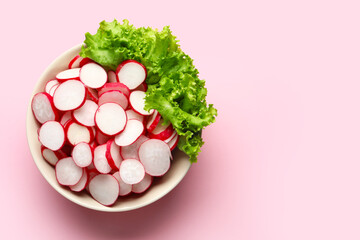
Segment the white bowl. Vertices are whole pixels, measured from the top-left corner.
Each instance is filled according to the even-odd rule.
[[[38,168],[43,176],[54,189],[62,195],[73,202],[84,207],[100,211],[113,212],[118,212],[127,211],[143,207],[152,203],[161,198],[171,191],[184,177],[189,169],[191,164],[187,155],[177,149],[173,151],[173,156],[174,158],[170,169],[162,178],[155,178],[153,184],[145,193],[139,194],[132,194],[126,197],[120,197],[114,205],[110,207],[103,206],[97,202],[88,194],[84,191],[81,193],[76,193],[71,191],[67,188],[59,185],[55,177],[54,167],[47,163],[43,158],[41,154],[41,145],[38,140],[37,130],[40,126],[33,116],[31,108],[31,98],[37,93],[43,91],[45,84],[48,80],[53,79],[58,72],[67,69],[67,66],[70,60],[80,52],[81,44],[68,50],[55,59],[46,69],[38,81],[36,85],[29,103],[26,122],[27,134],[28,142],[32,156]]]

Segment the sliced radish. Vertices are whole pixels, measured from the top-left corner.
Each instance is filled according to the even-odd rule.
[[[68,157],[62,159],[58,161],[55,167],[55,170],[56,178],[59,184],[69,186],[77,184],[80,180],[83,174],[83,169],[77,166],[73,160],[72,157]]]
[[[165,174],[168,170],[170,166],[170,161],[171,153],[168,145],[162,141],[157,139],[151,139],[146,141],[140,146],[139,151],[139,156],[140,160],[144,167],[146,172],[147,173],[152,176],[161,176]]]
[[[78,80],[80,76],[80,68],[71,68],[73,69],[68,69],[61,72],[56,75],[56,79],[59,81],[64,81],[72,79],[76,79]]]
[[[100,174],[94,166],[92,163],[91,165],[86,168],[87,169],[88,177],[88,183],[90,182],[92,178],[99,174]],[[89,184],[87,184],[88,185],[84,188],[89,192]]]
[[[92,59],[88,58],[84,58],[80,61],[79,66],[80,68],[85,65],[89,63],[94,63],[94,61]]]
[[[107,206],[109,206],[115,203],[118,197],[119,193],[119,184],[116,178],[111,175],[107,174],[99,174],[94,177],[90,180],[89,187],[89,191],[92,197],[101,204]]]
[[[79,192],[83,190],[84,190],[87,185],[89,180],[89,176],[86,168],[83,169],[83,174],[81,178],[77,184],[70,186],[69,186],[71,190],[75,192]]]
[[[133,110],[131,109],[127,109],[129,110],[126,110],[127,119],[129,120],[132,119],[136,119],[140,121],[140,122],[144,122],[145,117],[144,116],[137,113]]]
[[[114,83],[107,83],[99,90],[98,95],[100,95],[107,91],[114,90],[118,90],[125,94],[128,98],[130,94],[130,92],[129,88],[125,85],[121,83],[117,82]]]
[[[103,103],[105,104],[100,105],[95,115],[95,121],[96,125],[101,132],[107,135],[115,135],[122,131],[125,127],[127,121],[127,117],[124,110],[119,104],[113,103]]]
[[[99,98],[98,96],[98,92],[94,89],[88,87],[86,88],[87,90],[87,99],[91,100],[97,103]]]
[[[163,123],[163,119],[161,118],[159,122],[155,128],[152,132],[149,132],[149,137],[151,138],[163,140],[167,139],[173,134],[174,130],[171,123],[169,121],[168,123],[164,125]]]
[[[61,149],[65,142],[65,134],[63,126],[58,122],[56,121],[47,121],[40,127],[39,134],[39,140],[42,145],[51,150],[56,151],[60,149]]]
[[[122,180],[118,171],[114,173],[113,176],[118,180],[120,189],[119,194],[119,196],[125,196],[131,193],[132,189],[132,185],[131,184],[127,184]]]
[[[68,112],[65,112],[62,116],[60,120],[60,124],[65,127],[67,123],[71,120],[72,120],[72,112],[70,111],[66,111]]]
[[[109,173],[112,169],[108,162],[107,158],[106,157],[106,144],[105,144],[97,146],[94,150],[94,157],[93,162],[96,169],[101,173],[105,174]]]
[[[84,84],[86,86],[92,88],[99,88],[103,86],[107,81],[107,73],[104,69],[103,67],[98,64],[94,63],[88,63],[81,67],[80,74],[80,79]]]
[[[133,110],[138,113],[145,116],[151,115],[154,111],[154,109],[152,109],[149,111],[145,111],[144,109],[145,103],[145,99],[146,93],[142,91],[135,91],[131,92],[129,99],[130,104]]]
[[[173,132],[170,137],[166,138],[168,139],[162,140],[166,143],[169,143],[177,134],[177,133],[174,129]]]
[[[145,66],[138,62],[134,60],[125,60],[118,66],[116,70],[117,78],[119,82],[124,84],[131,90],[135,89],[136,88],[142,83],[145,81],[147,74]]]
[[[134,184],[138,183],[143,179],[145,175],[145,171],[144,167],[141,162],[136,159],[126,159],[122,161],[119,169],[119,173],[121,178],[125,183],[130,184]]]
[[[111,168],[115,170],[118,170],[122,160],[122,158],[120,154],[120,148],[117,144],[116,146],[114,139],[112,139],[108,141],[106,145],[107,146],[106,151],[106,157]]]
[[[73,146],[81,142],[85,142],[88,143],[92,142],[94,138],[93,131],[91,128],[84,126],[83,126],[79,124],[74,121],[72,121],[68,123],[65,128],[66,136],[69,143]]]
[[[138,86],[135,90],[144,91],[146,92],[148,88],[147,84],[145,83],[147,82],[144,82]]]
[[[87,167],[92,163],[93,157],[93,150],[89,143],[83,142],[79,142],[81,143],[76,144],[73,149],[72,152],[72,157],[76,165],[83,168]]]
[[[47,121],[56,120],[58,117],[58,112],[53,103],[53,98],[48,94],[44,92],[39,92],[41,93],[38,93],[33,97],[31,105],[33,114],[37,121],[42,124],[46,122]]]
[[[154,110],[153,114],[151,115],[147,121],[146,128],[149,132],[153,131],[158,124],[161,118],[161,116],[157,110]]]
[[[47,162],[53,166],[55,166],[58,160],[64,158],[68,156],[61,150],[61,149],[57,151],[53,151],[49,149],[44,146],[41,147],[41,152],[43,157]]]
[[[96,137],[95,135],[96,142],[100,145],[107,143],[111,138],[110,136],[106,135],[99,131],[96,131]]]
[[[95,126],[95,120],[94,122],[95,114],[98,108],[98,103],[97,105],[94,101],[88,100],[86,100],[84,104],[79,108],[73,111],[73,117],[76,121],[82,125],[90,127],[93,126]]]
[[[144,192],[150,187],[153,180],[153,177],[146,173],[144,177],[139,183],[132,185],[132,192],[137,193],[142,193]]]
[[[82,106],[82,105],[85,101],[86,97],[86,89],[85,87],[80,81],[76,80],[69,80],[60,84],[55,90],[53,99],[55,107],[60,110],[63,111],[73,110],[78,108]]]
[[[44,89],[46,93],[51,94],[49,93],[51,88],[54,86],[59,84],[59,81],[55,79],[48,81],[45,86],[45,89]]]
[[[79,68],[80,66],[80,62],[84,59],[78,55],[76,56],[69,62],[68,67],[69,69],[74,68]]]
[[[49,95],[53,97],[53,96],[55,92],[55,91],[60,84],[59,82],[58,84],[57,84],[53,86],[52,87],[49,91]]]
[[[110,72],[109,70],[107,74],[108,76],[108,82],[111,83],[118,82],[117,79],[116,74],[115,72],[110,70]]]
[[[149,138],[143,135],[141,135],[134,143],[128,146],[121,147],[120,149],[120,153],[123,159],[130,159],[128,158],[135,159],[139,159],[138,151],[141,144],[149,139]]]
[[[179,139],[179,135],[177,133],[174,138],[167,143],[170,148],[171,151],[174,150],[178,143]]]
[[[122,132],[115,136],[115,141],[116,145],[121,146],[127,146],[133,143],[141,136],[144,131],[144,127],[143,123],[138,120],[134,119],[130,119],[132,120],[128,120],[124,130]]]
[[[100,105],[111,102],[119,104],[123,109],[126,109],[128,106],[128,100],[127,98],[121,91],[117,90],[112,90],[105,92],[99,96],[98,104]]]

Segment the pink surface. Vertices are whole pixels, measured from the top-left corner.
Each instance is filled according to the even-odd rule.
[[[12,1],[0,4],[1,34],[1,81],[3,90],[0,96],[1,120],[1,160],[0,189],[1,223],[0,239],[240,239],[253,240],[360,239],[360,173],[360,42],[358,1],[180,1],[176,3],[152,1],[142,3],[138,1],[102,1],[95,3],[88,1],[65,1]],[[85,31],[95,32],[101,20],[128,18],[136,26],[149,26],[161,28],[169,24],[185,52],[193,58],[208,89],[208,102],[215,104],[219,111],[218,121],[204,131],[205,144],[198,163],[194,164],[181,184],[167,196],[151,205],[135,211],[115,214],[92,211],[78,206],[59,195],[43,178],[34,163],[29,152],[25,132],[25,116],[32,89],[43,70],[61,52],[83,41]]]

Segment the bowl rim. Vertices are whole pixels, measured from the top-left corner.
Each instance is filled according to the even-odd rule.
[[[79,52],[83,44],[79,44],[59,54],[45,69],[37,80],[36,84],[32,91],[28,104],[26,118],[26,129],[27,141],[32,157],[32,158],[41,174],[50,185],[61,195],[72,202],[76,203],[76,204],[86,208],[103,212],[122,212],[129,211],[141,208],[146,206],[160,199],[166,195],[176,187],[180,183],[187,173],[192,165],[189,160],[187,160],[186,169],[176,180],[172,182],[171,186],[164,191],[160,194],[134,207],[126,207],[118,208],[110,206],[111,207],[104,206],[100,204],[92,206],[81,201],[69,194],[69,190],[59,185],[56,181],[52,181],[45,173],[46,169],[42,168],[39,161],[46,161],[42,158],[41,160],[36,157],[36,148],[31,145],[33,138],[31,128],[33,127],[30,119],[34,118],[31,106],[31,104],[33,97],[39,91],[37,91],[43,83],[43,79],[50,74],[51,70],[60,62],[61,58],[74,52],[77,51]],[[181,151],[175,150],[179,153]]]

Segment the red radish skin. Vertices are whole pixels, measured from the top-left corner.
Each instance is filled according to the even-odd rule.
[[[154,110],[153,114],[151,115],[150,116],[148,120],[147,121],[146,127],[147,131],[152,132],[156,127],[160,121],[161,120],[161,116],[157,110]]]
[[[117,134],[123,131],[126,125],[127,119],[127,117],[124,110],[119,104],[115,103],[105,103],[101,105],[100,105],[95,115],[95,123],[99,130],[103,133],[107,135],[112,136]]]
[[[117,78],[119,82],[125,84],[130,90],[134,90],[135,89],[146,80],[147,72],[145,66],[138,62],[134,60],[126,60],[119,64],[116,70],[116,72]]]
[[[39,142],[47,148],[53,151],[56,151],[62,148],[65,142],[65,132],[63,127],[59,122],[55,121],[47,121],[40,127],[39,134]]]
[[[169,121],[168,123],[164,125],[163,123],[163,119],[161,119],[153,131],[148,134],[150,138],[162,140],[168,139],[173,133],[175,131],[173,128],[172,124]]]
[[[104,134],[100,131],[96,131],[96,137],[95,135],[96,142],[100,145],[107,143],[111,138],[110,136]]]
[[[65,130],[68,143],[74,146],[79,143],[82,142],[84,142],[89,143],[93,141],[94,137],[92,128],[84,126],[81,125],[72,120],[67,124],[66,125]]]
[[[46,83],[44,91],[49,94],[52,95],[49,93],[52,87],[59,84],[59,81],[55,79],[51,80]]]
[[[140,146],[139,151],[139,155],[140,161],[143,165],[145,169],[146,173],[152,176],[162,176],[169,170],[170,166],[171,151],[168,145],[162,141],[157,139],[151,139],[146,141]]]
[[[125,85],[121,83],[117,82],[113,83],[106,83],[98,92],[98,94],[99,96],[105,92],[108,91],[112,90],[116,90],[120,91],[125,94],[126,97],[129,97],[130,93],[130,92],[129,88]]]
[[[118,82],[117,79],[116,74],[115,72],[110,70],[109,72],[108,70],[108,81],[109,83],[113,83]]]
[[[81,178],[77,184],[70,186],[69,186],[72,191],[76,192],[80,192],[85,189],[85,188],[87,185],[89,181],[89,176],[87,171],[86,168],[83,168],[83,174]]]
[[[137,113],[133,110],[132,109],[128,109],[127,108],[126,113],[128,120],[132,119],[136,119],[140,121],[140,122],[144,122],[145,118],[144,116]]]
[[[80,62],[84,59],[78,55],[76,56],[69,62],[68,67],[70,69],[75,68],[79,68],[80,66]]]
[[[99,96],[98,104],[101,105],[105,103],[109,103],[111,102],[119,104],[123,109],[126,109],[128,106],[128,100],[127,98],[121,91],[117,90],[112,90],[105,92]]]
[[[138,86],[135,90],[143,91],[146,92],[148,88],[147,84],[145,83],[147,82],[144,82]]]
[[[144,192],[151,186],[153,179],[153,177],[147,174],[145,174],[144,178],[139,183],[132,185],[132,192],[139,194]]]
[[[97,146],[94,150],[94,158],[93,162],[95,167],[100,173],[105,174],[110,173],[112,169],[108,162],[107,158],[106,157],[106,144],[105,144]]]
[[[54,93],[53,99],[55,107],[59,110],[62,111],[67,111],[76,109],[80,107],[85,103],[86,97],[86,89],[85,87],[80,81],[76,80],[69,80],[60,84],[56,89]]]
[[[116,145],[121,146],[127,146],[133,143],[142,135],[144,131],[144,127],[143,123],[138,120],[132,119],[133,120],[128,120],[126,125],[124,131],[115,136],[115,141]]]
[[[53,96],[55,92],[55,91],[60,84],[60,83],[53,86],[52,87],[49,91],[49,95],[53,97]]]
[[[145,99],[146,93],[142,91],[132,91],[129,97],[129,102],[131,106],[132,109],[139,114],[146,116],[147,116],[151,115],[154,111],[154,109],[152,109],[149,111],[144,110],[145,104]]]
[[[83,83],[85,86],[96,89],[99,88],[103,87],[104,85],[107,81],[107,73],[104,69],[103,67],[98,64],[94,63],[88,63],[81,67],[80,74],[80,79]]]
[[[56,76],[56,79],[61,82],[66,81],[72,79],[80,80],[80,68],[74,68],[72,69],[68,69],[58,73]]]
[[[121,162],[121,164],[119,170],[120,177],[125,183],[130,184],[134,184],[138,183],[143,179],[145,175],[145,171],[144,167],[141,162],[136,159],[126,159]]]
[[[98,108],[98,104],[93,101],[89,100],[86,100],[84,104],[79,108],[73,111],[73,119],[74,119],[80,124],[84,126],[90,127],[95,126],[95,120],[94,122],[95,114]]]
[[[90,100],[94,101],[94,102],[98,103],[99,98],[98,96],[98,92],[94,89],[88,87],[86,88],[87,90],[87,99]]]
[[[132,185],[131,184],[127,184],[124,182],[122,180],[118,171],[114,173],[113,176],[118,180],[120,189],[119,190],[119,196],[125,196],[131,193],[132,189]]]
[[[127,159],[132,158],[130,159],[135,159],[139,160],[138,150],[142,143],[148,140],[149,138],[143,135],[141,135],[134,143],[128,146],[121,147],[120,149],[120,153],[123,159]]]
[[[170,148],[171,151],[173,151],[177,145],[179,140],[179,136],[177,133],[174,138],[170,141],[167,143]]]
[[[89,191],[91,195],[96,201],[105,206],[110,206],[114,204],[118,198],[119,194],[119,184],[116,178],[109,174],[99,174],[94,177],[90,180],[89,187]]]
[[[89,183],[92,178],[99,174],[100,174],[93,165],[93,164],[91,165],[90,166],[85,169],[87,169],[88,177],[88,182]],[[88,183],[87,185],[85,188],[86,191],[89,192],[89,185]]]
[[[166,142],[164,143],[169,143],[175,136],[176,138],[177,132],[174,130],[171,136],[168,138],[162,141]]]
[[[106,157],[108,161],[108,162],[112,169],[117,171],[118,170],[122,160],[123,160],[120,154],[120,148],[117,144],[116,146],[114,139],[110,139],[106,144]]]
[[[40,92],[40,93],[35,94],[32,100],[31,106],[33,114],[35,118],[38,122],[42,124],[46,122],[46,121],[50,121],[57,120],[59,116],[58,110],[56,109],[54,104],[53,101],[53,97],[51,97],[48,93],[44,92]]]
[[[83,169],[77,166],[73,160],[72,157],[68,157],[60,160],[59,160],[55,166],[55,172],[56,178],[58,182],[60,185],[71,186],[77,184],[80,180],[83,174]]]
[[[93,63],[94,61],[89,58],[84,58],[80,61],[79,66],[80,68],[89,63]]]
[[[76,165],[83,168],[87,167],[92,163],[93,159],[93,154],[94,156],[93,150],[89,143],[83,142],[79,142],[81,143],[76,144],[73,149],[71,155]]]

